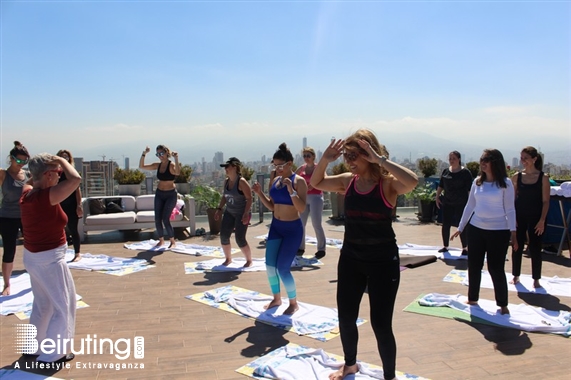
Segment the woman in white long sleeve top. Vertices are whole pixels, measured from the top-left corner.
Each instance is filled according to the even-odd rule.
[[[469,228],[468,237],[468,277],[469,281],[468,304],[477,305],[481,280],[481,271],[483,267],[484,259],[487,255],[488,270],[493,282],[496,302],[500,309],[501,314],[509,314],[507,282],[504,266],[510,239],[517,250],[515,209],[514,202],[514,190],[512,182],[508,177],[504,160],[502,153],[496,149],[485,149],[480,159],[480,174],[473,182],[470,192],[468,202],[465,208],[457,231],[453,234],[452,239],[458,236],[465,228]]]

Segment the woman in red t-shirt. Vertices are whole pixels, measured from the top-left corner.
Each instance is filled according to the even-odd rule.
[[[76,296],[74,282],[65,259],[67,246],[64,228],[69,220],[59,204],[77,189],[81,181],[80,175],[66,159],[46,153],[42,153],[31,158],[28,164],[32,177],[32,185],[25,185],[20,199],[21,217],[24,230],[24,265],[30,276],[34,298],[30,323],[37,328],[37,341],[41,342],[48,338],[54,340],[73,339],[75,326]],[[60,363],[74,359],[73,353],[65,354],[69,346],[61,350],[54,350],[49,354],[39,350],[37,361],[44,363]],[[60,174],[64,172],[67,180],[59,183]]]

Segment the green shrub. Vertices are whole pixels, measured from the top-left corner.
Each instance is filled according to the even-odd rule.
[[[217,208],[220,203],[221,198],[221,194],[214,188],[210,186],[206,185],[196,185],[191,191],[191,195],[197,203],[205,205],[208,208]]]
[[[438,162],[435,158],[430,159],[426,158],[424,159],[419,159],[417,165],[419,169],[423,174],[424,178],[427,178],[435,174],[436,174]]]
[[[189,165],[182,165],[180,170],[180,174],[175,178],[174,182],[177,183],[189,183],[193,170],[191,166]]]
[[[118,184],[140,184],[144,181],[146,177],[144,173],[137,169],[125,169],[115,168],[113,179],[117,180]]]

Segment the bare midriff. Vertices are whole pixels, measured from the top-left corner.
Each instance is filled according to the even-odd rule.
[[[169,191],[175,189],[176,187],[174,183],[174,181],[161,180],[158,182],[157,189],[160,190],[165,191]]]
[[[274,218],[284,221],[291,221],[296,220],[300,218],[299,213],[293,205],[279,204],[274,204]]]

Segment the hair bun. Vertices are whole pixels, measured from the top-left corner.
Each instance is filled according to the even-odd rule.
[[[287,146],[285,142],[281,143],[279,146],[279,150],[286,151],[288,150]]]
[[[21,148],[23,146],[21,142],[17,141],[14,141],[14,146],[18,148]]]

